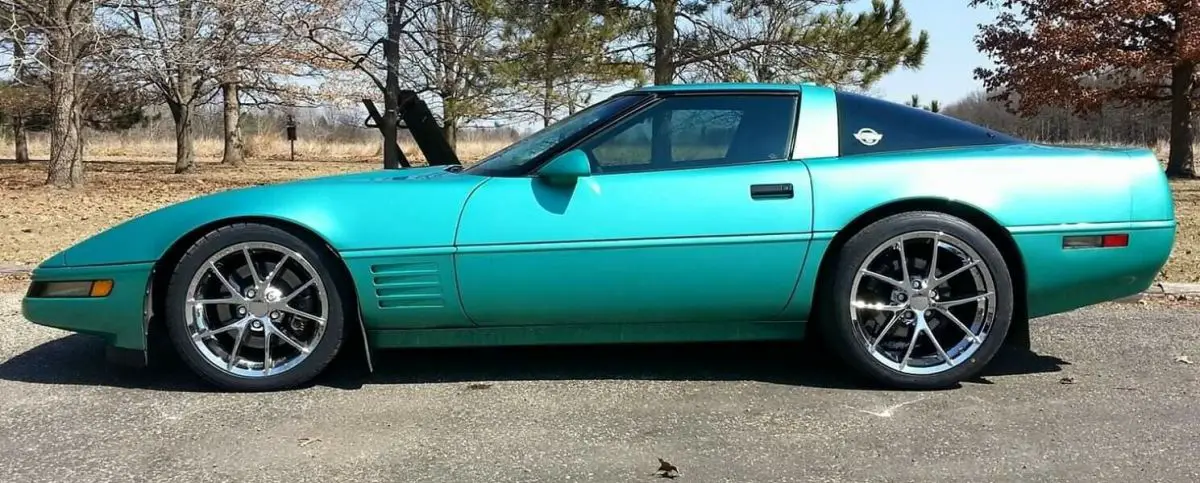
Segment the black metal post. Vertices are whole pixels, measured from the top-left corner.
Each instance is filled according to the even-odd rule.
[[[290,160],[295,161],[295,141],[297,137],[296,124],[293,116],[289,115],[287,119],[286,129],[287,135],[290,145]]]

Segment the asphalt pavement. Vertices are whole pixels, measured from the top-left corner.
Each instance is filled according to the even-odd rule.
[[[929,392],[884,391],[864,386],[821,355],[796,344],[737,344],[383,351],[372,376],[346,360],[310,388],[267,394],[228,394],[213,392],[180,367],[137,371],[105,365],[100,340],[32,325],[20,317],[18,294],[0,294],[0,481],[383,481],[394,482],[657,481],[658,456],[680,468],[680,482],[869,481],[1200,481],[1200,310],[1162,305],[1107,305],[1033,321],[1033,352],[1007,353],[979,379],[950,390]]]

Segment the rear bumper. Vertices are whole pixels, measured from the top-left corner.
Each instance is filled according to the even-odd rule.
[[[1029,318],[1049,315],[1122,298],[1140,293],[1151,285],[1170,256],[1176,233],[1176,223],[1172,221],[1121,223],[1049,227],[1024,227],[1012,229],[1013,237],[1022,255],[1026,274]],[[1062,246],[1063,237],[1069,235],[1096,235],[1116,232],[1129,233],[1128,247],[1116,248],[1065,249]]]
[[[101,336],[112,348],[143,351],[147,349],[146,335],[145,300],[147,285],[153,264],[149,263],[80,267],[37,268],[33,273],[31,282],[113,279],[113,289],[107,297],[88,298],[80,297],[47,298],[26,296],[22,302],[22,311],[25,318],[36,324],[81,333]]]

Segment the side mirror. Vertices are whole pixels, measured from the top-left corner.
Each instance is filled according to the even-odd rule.
[[[570,183],[582,177],[589,177],[592,173],[589,157],[582,150],[571,150],[559,155],[541,167],[537,172],[538,176],[552,183]]]

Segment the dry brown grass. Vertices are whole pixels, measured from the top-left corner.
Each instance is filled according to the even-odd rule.
[[[264,142],[257,158],[240,168],[224,166],[216,162],[220,144],[203,145],[201,167],[196,174],[172,175],[173,164],[165,155],[174,147],[134,142],[129,144],[104,146],[87,163],[88,181],[86,187],[74,190],[64,190],[40,186],[45,176],[45,162],[22,165],[0,160],[0,266],[32,266],[54,253],[119,222],[165,205],[215,191],[265,182],[274,182],[336,173],[376,169],[382,162],[369,146],[311,146],[314,150],[323,148],[332,160],[291,162],[277,159],[280,145]],[[1200,282],[1200,180],[1172,181],[1179,229],[1175,250],[1160,279],[1176,282]],[[466,159],[474,160],[502,146],[469,144],[462,147]],[[0,276],[0,290],[22,287],[21,277]],[[34,156],[44,156],[44,152],[34,148]]]
[[[161,160],[173,158],[176,144],[170,139],[156,139],[120,133],[90,133],[85,139],[85,151],[88,159]],[[296,141],[295,148],[297,161],[365,161],[382,159],[381,143],[377,141],[328,140],[316,138],[303,138]],[[247,158],[254,160],[290,160],[290,146],[287,140],[277,135],[250,135],[244,141]],[[509,142],[501,140],[472,140],[467,142],[460,142],[458,149],[460,156],[468,160],[477,160],[505,146]],[[223,141],[219,138],[198,138],[194,143],[196,154],[201,161],[215,161],[221,158],[223,151]],[[44,133],[35,133],[30,136],[30,152],[32,157],[49,157],[49,137]],[[415,162],[423,162],[423,158],[414,144],[405,142],[401,147],[408,158]],[[0,153],[13,153],[13,145],[10,137],[0,137]]]

